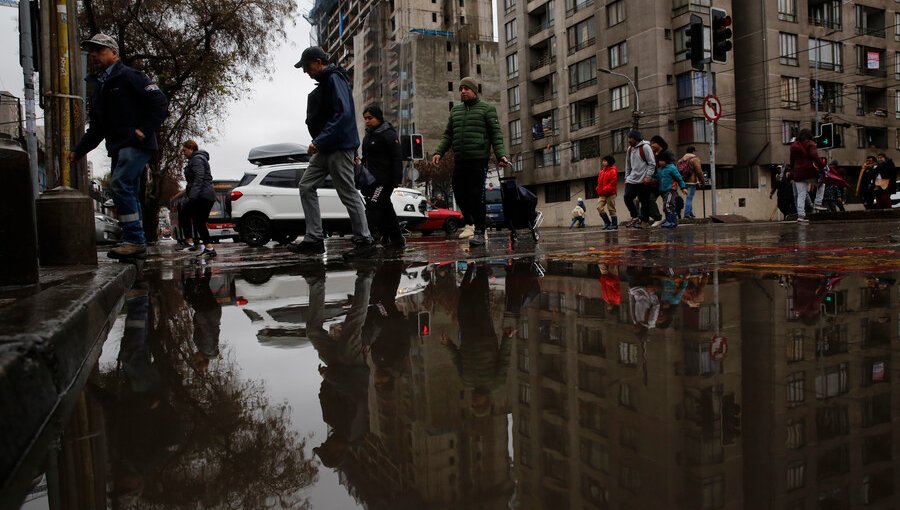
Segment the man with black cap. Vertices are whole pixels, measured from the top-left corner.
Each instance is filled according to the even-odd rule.
[[[100,70],[86,78],[91,94],[88,100],[89,127],[77,145],[67,155],[68,162],[76,161],[95,148],[105,139],[108,153],[112,160],[112,197],[123,234],[123,243],[108,252],[110,258],[139,258],[145,256],[146,245],[142,222],[142,209],[140,197],[140,179],[147,164],[158,147],[156,133],[167,116],[167,99],[156,84],[145,74],[123,64],[120,59],[118,45],[115,39],[106,34],[98,33],[88,40],[82,42],[81,47],[88,50],[90,61]]]
[[[316,87],[308,96],[306,123],[312,140],[308,149],[310,161],[299,182],[299,187],[306,228],[303,241],[296,246],[296,252],[307,255],[317,255],[325,253],[324,238],[317,188],[330,176],[339,198],[348,211],[352,230],[354,247],[343,255],[346,259],[370,256],[375,252],[376,247],[368,228],[363,201],[355,187],[353,165],[360,142],[356,125],[355,108],[350,87],[350,79],[346,70],[333,64],[328,64],[328,56],[321,47],[314,46],[305,49],[295,67],[302,68],[305,73],[318,82]]]
[[[649,205],[651,189],[650,182],[656,172],[656,163],[655,156],[648,142],[642,138],[640,131],[633,129],[627,133],[627,140],[629,147],[626,152],[625,187],[624,199],[625,204],[631,215],[632,219],[630,226],[635,227],[640,227],[642,222],[649,223]],[[640,212],[635,204],[636,197],[641,205]]]
[[[470,246],[483,246],[486,242],[484,237],[486,212],[485,199],[485,182],[488,162],[492,148],[500,166],[508,166],[509,162],[503,144],[502,133],[496,111],[494,106],[478,98],[478,85],[474,78],[466,77],[460,81],[459,87],[461,103],[453,106],[445,131],[432,159],[432,165],[438,165],[443,154],[452,148],[454,152],[454,170],[452,178],[453,189],[467,225],[474,225],[474,236],[469,240]]]

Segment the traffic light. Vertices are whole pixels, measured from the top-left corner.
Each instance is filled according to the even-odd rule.
[[[412,134],[411,137],[411,156],[413,160],[421,160],[425,159],[424,152],[424,142],[422,134]]]
[[[825,315],[832,316],[837,316],[837,294],[834,292],[828,292],[825,296],[823,303],[823,311]]]
[[[430,312],[418,312],[418,327],[417,331],[419,336],[430,336]]]
[[[691,15],[689,24],[685,31],[685,45],[688,49],[688,54],[693,68],[702,72],[705,60],[704,29],[702,19],[697,15]]]
[[[833,123],[820,124],[820,134],[815,139],[817,148],[822,149],[831,149],[834,145],[834,127]]]
[[[722,421],[722,445],[733,445],[737,437],[741,436],[741,406],[735,402],[735,397],[733,393],[722,397],[721,403]]]
[[[712,48],[712,60],[715,62],[725,63],[727,60],[727,53],[732,50],[733,44],[731,40],[733,34],[732,27],[732,19],[725,10],[717,8],[711,8]]]

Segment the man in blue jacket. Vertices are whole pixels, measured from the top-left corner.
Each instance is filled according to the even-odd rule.
[[[80,141],[66,156],[73,163],[95,148],[105,139],[108,153],[112,160],[112,196],[123,233],[123,243],[108,252],[110,259],[143,257],[146,251],[140,195],[140,179],[145,167],[158,147],[156,133],[167,116],[167,99],[156,84],[143,73],[124,65],[120,60],[117,41],[106,34],[98,33],[80,45],[89,52],[90,61],[101,70],[85,78],[93,89],[89,99],[89,127]]]
[[[368,228],[363,201],[355,187],[353,165],[359,143],[354,104],[350,88],[350,81],[346,70],[333,64],[328,64],[328,55],[319,47],[313,46],[304,50],[300,61],[295,65],[319,83],[308,97],[306,124],[313,139],[309,146],[310,163],[300,179],[299,188],[305,221],[305,233],[303,241],[296,246],[296,252],[306,255],[317,255],[325,253],[324,238],[317,189],[327,176],[331,176],[336,192],[349,213],[353,238],[354,247],[343,255],[346,259],[370,256],[375,252],[376,247]]]

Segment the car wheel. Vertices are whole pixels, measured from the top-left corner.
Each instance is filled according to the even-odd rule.
[[[264,215],[258,214],[253,214],[242,219],[240,232],[242,241],[251,246],[262,246],[269,242],[272,234],[271,227],[271,222]]]
[[[275,241],[280,245],[286,245],[291,243],[298,238],[298,234],[288,234],[282,233],[274,236]]]
[[[449,235],[451,235],[458,231],[459,226],[457,218],[446,218],[444,225],[444,231]]]

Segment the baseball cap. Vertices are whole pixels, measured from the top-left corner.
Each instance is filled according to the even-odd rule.
[[[306,49],[302,52],[301,59],[295,64],[295,68],[303,68],[307,64],[314,60],[318,59],[325,63],[328,61],[328,55],[321,47],[313,46]]]
[[[82,49],[89,49],[90,46],[95,46],[108,47],[114,50],[118,53],[119,49],[118,44],[114,38],[106,34],[100,33],[94,34],[94,36],[87,40],[82,41],[80,45]]]

